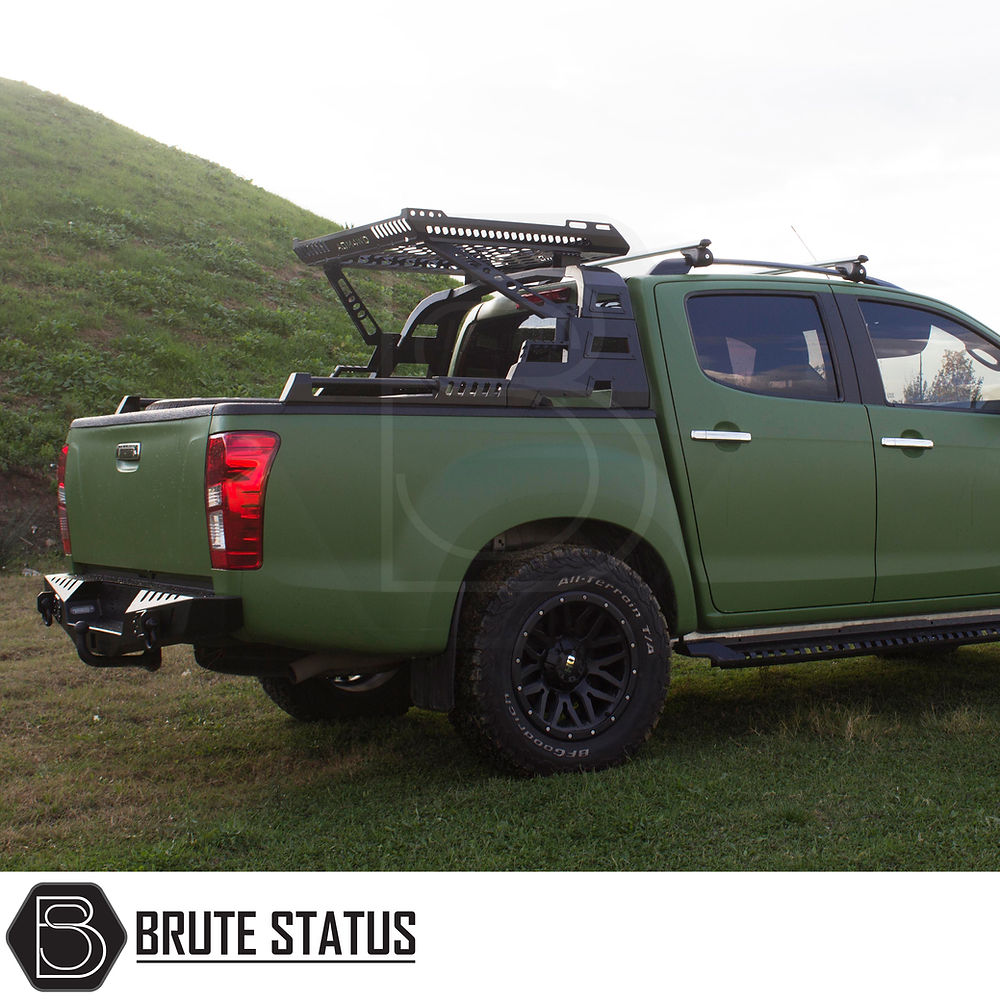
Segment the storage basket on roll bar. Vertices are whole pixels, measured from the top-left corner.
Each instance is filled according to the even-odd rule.
[[[375,348],[366,366],[339,366],[329,377],[294,372],[286,384],[280,400],[292,404],[343,399],[401,399],[406,402],[451,405],[533,406],[564,405],[647,408],[649,392],[625,279],[611,270],[585,266],[588,261],[614,259],[628,252],[629,244],[611,223],[571,221],[558,225],[451,217],[438,210],[404,209],[398,217],[293,244],[302,261],[322,268],[364,342]],[[510,301],[514,309],[555,323],[553,340],[525,339],[514,365],[486,376],[468,377],[447,371],[462,320],[474,307],[496,292]],[[384,332],[344,273],[345,267],[464,275],[468,283],[430,295],[415,309],[399,334]],[[398,365],[427,365],[427,377],[401,378],[392,376]],[[546,290],[554,282],[572,284],[575,302]],[[437,328],[435,337],[424,335],[429,325]]]

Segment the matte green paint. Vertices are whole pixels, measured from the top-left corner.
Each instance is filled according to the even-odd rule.
[[[986,595],[993,605],[1000,587],[1000,414],[891,404],[869,406],[876,462],[878,498],[876,565],[878,576],[875,597],[879,601]],[[994,343],[1000,343],[999,336],[962,313],[926,297],[895,292],[892,301],[943,314],[961,322]],[[913,437],[933,440],[934,448],[925,450],[882,447],[881,438]],[[837,289],[844,310],[856,308],[855,298],[874,299],[869,289]]]
[[[1000,418],[997,414],[929,410],[925,408],[889,406],[871,408],[872,427],[876,443],[879,499],[876,600],[885,600],[1000,593]],[[890,448],[878,445],[882,437],[918,437],[933,440],[935,446],[929,450]]]
[[[685,552],[654,420],[621,414],[579,415],[563,409],[507,415],[394,414],[376,404],[361,414],[332,406],[324,413],[282,413],[278,403],[251,415],[73,427],[70,437],[68,495],[75,562],[129,570],[213,577],[216,592],[244,598],[245,640],[312,649],[330,648],[417,654],[441,651],[446,646],[457,594],[473,560],[494,538],[519,525],[552,518],[602,521],[637,533],[660,554],[674,583],[680,618],[687,628],[696,618]],[[241,430],[275,430],[281,440],[265,493],[264,566],[249,573],[210,570],[203,493],[206,438],[210,432]],[[140,442],[143,452],[137,471],[119,472],[114,449],[122,442]]]
[[[343,413],[332,407],[328,414],[219,417],[213,430],[275,429],[283,438],[271,474],[266,496],[264,566],[259,572],[216,575],[239,576],[249,639],[305,647],[418,653],[440,651],[446,644],[457,592],[473,559],[493,538],[518,525],[549,518],[600,520],[637,532],[659,552],[676,584],[684,621],[694,621],[694,606],[680,532],[653,419],[589,418],[559,410],[551,415],[486,416],[386,415],[373,406],[372,413]]]
[[[316,649],[330,648],[410,654],[438,652],[445,646],[458,590],[475,555],[517,525],[555,517],[609,522],[642,536],[663,559],[676,592],[679,633],[997,606],[1000,589],[1000,530],[993,525],[1000,479],[998,415],[786,399],[743,392],[708,380],[697,365],[683,300],[692,289],[758,289],[830,292],[824,281],[696,276],[629,278],[656,419],[635,419],[611,410],[588,415],[558,410],[490,414],[395,413],[378,403],[363,412],[282,413],[279,405],[243,416],[204,413],[178,420],[73,427],[69,439],[67,491],[75,563],[212,578],[217,592],[243,596],[248,640]],[[203,497],[205,443],[210,431],[275,430],[282,439],[266,491],[263,569],[251,572],[210,571]],[[746,429],[754,436],[748,445],[691,441],[691,429]],[[931,452],[880,449],[879,439],[911,433],[936,441]],[[886,290],[837,286],[839,296],[861,294],[941,307],[924,298]],[[142,443],[139,468],[120,472],[114,454],[119,442]],[[953,309],[945,311],[979,330],[984,329]]]
[[[655,296],[702,559],[715,609],[728,613],[871,602],[874,586],[875,482],[870,427],[863,405],[761,395],[718,383],[705,376],[698,363],[685,312],[685,299],[691,284],[660,283]],[[748,431],[753,440],[743,443],[692,440],[691,430]]]
[[[208,576],[211,571],[204,508],[205,453],[211,417],[207,413],[191,419],[89,426],[74,425],[68,434],[67,473],[67,505],[74,562],[190,576]],[[116,456],[117,444],[140,442],[142,455],[132,471],[120,471]]]
[[[662,323],[663,350],[670,366],[649,355],[646,364],[656,376],[656,391],[669,405],[661,407],[660,425],[669,467],[674,471],[675,497],[687,544],[699,613],[698,628],[705,631],[788,625],[825,620],[917,615],[996,607],[1000,600],[1000,547],[990,516],[1000,501],[997,450],[1000,446],[1000,415],[946,411],[931,414],[915,408],[865,406],[873,432],[869,445],[877,471],[875,560],[877,599],[831,603],[834,594],[810,606],[797,602],[768,610],[723,613],[715,606],[699,543],[699,535],[682,442],[693,426],[680,400],[698,397],[694,387],[715,386],[698,368],[681,300],[690,291],[749,290],[830,292],[830,282],[775,278],[692,275],[675,278],[638,278],[628,281],[642,332]],[[835,283],[832,287],[838,297],[859,296],[912,304],[940,311],[972,327],[997,344],[1000,337],[967,315],[933,299],[891,289]],[[917,423],[933,431],[934,450],[919,454],[943,456],[933,476],[923,476],[918,454],[879,446],[881,437],[916,433]],[[826,549],[817,553],[814,577],[842,564],[838,536],[830,533]],[[784,481],[795,466],[781,463],[775,471]],[[674,303],[659,316],[657,295]],[[806,403],[810,406],[858,408],[850,404]],[[781,526],[764,520],[753,529],[772,530]],[[797,569],[794,557],[788,567],[791,574]],[[858,458],[856,438],[851,449]],[[706,527],[720,531],[718,522]]]

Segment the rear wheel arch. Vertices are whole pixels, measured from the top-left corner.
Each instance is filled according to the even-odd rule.
[[[527,551],[554,545],[578,546],[597,550],[619,559],[633,569],[645,582],[657,599],[672,634],[678,634],[678,602],[675,584],[664,560],[649,541],[619,525],[607,521],[564,518],[552,518],[516,525],[494,537],[479,553],[468,569],[465,585],[473,584],[499,561],[522,555]],[[460,615],[462,594],[456,600],[455,618]]]
[[[449,711],[454,708],[457,654],[464,609],[475,591],[498,564],[509,563],[531,552],[562,545],[592,549],[619,559],[635,571],[651,590],[659,605],[671,635],[678,635],[678,599],[673,580],[664,560],[650,542],[619,525],[605,521],[575,518],[547,518],[515,525],[498,534],[482,547],[467,569],[454,601],[447,646],[442,654],[419,662],[412,673],[414,705],[432,710]]]

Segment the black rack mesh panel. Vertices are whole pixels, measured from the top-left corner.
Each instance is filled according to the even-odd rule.
[[[459,272],[463,270],[443,248],[456,248],[485,262],[499,271],[510,272],[625,255],[630,246],[613,225],[606,223],[568,220],[563,226],[450,217],[439,210],[403,209],[397,217],[318,238],[294,242],[294,251],[306,264],[400,270]]]

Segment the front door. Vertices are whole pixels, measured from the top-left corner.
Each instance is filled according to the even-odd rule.
[[[869,407],[875,447],[878,503],[876,566],[876,601],[893,601],[1000,593],[1000,345],[953,317],[921,306],[844,294],[842,301],[848,323],[858,321],[848,310],[859,312],[874,351],[884,399]]]
[[[743,612],[869,603],[874,592],[875,478],[870,425],[858,393],[843,377],[847,348],[829,292],[702,292],[688,294],[682,321],[676,288],[661,284],[656,291],[661,327],[676,330],[682,322],[691,334],[664,343],[704,570],[717,611]],[[834,330],[839,348],[830,346]]]

